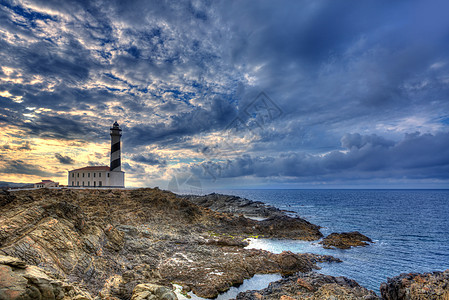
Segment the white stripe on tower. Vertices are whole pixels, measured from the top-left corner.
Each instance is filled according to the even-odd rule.
[[[118,123],[116,121],[110,129],[111,141],[111,148],[110,167],[110,171],[121,171],[120,145],[121,131]]]

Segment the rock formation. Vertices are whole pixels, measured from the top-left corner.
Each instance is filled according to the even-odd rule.
[[[348,249],[352,247],[365,246],[369,245],[368,242],[372,244],[372,240],[366,236],[356,231],[354,232],[332,233],[326,237],[318,243],[323,245],[323,248],[330,249],[336,248],[343,249]]]
[[[190,195],[181,197],[186,199],[195,204],[218,212],[230,214],[235,216],[239,216],[241,220],[247,220],[247,218],[255,218],[260,220],[255,223],[256,229],[263,228],[262,231],[265,232],[264,237],[274,237],[273,232],[279,238],[304,240],[311,241],[316,240],[322,237],[322,233],[319,231],[320,227],[298,217],[292,217],[288,215],[289,212],[270,206],[258,201],[253,201],[243,198],[235,196],[212,193],[212,194],[201,196]]]
[[[428,299],[441,300],[445,300],[449,299],[449,269],[443,272],[436,272],[419,274],[417,273],[404,273],[392,278],[388,278],[387,282],[382,283],[380,289],[383,299],[390,300],[424,300]]]
[[[11,299],[32,300],[36,299],[47,300],[57,299],[62,300],[76,299],[77,300],[88,300],[92,299],[91,295],[87,292],[80,289],[68,283],[57,279],[38,267],[28,265],[23,261],[18,258],[0,255],[0,299],[4,300]]]
[[[265,289],[258,291],[249,291],[238,294],[236,300],[276,300],[309,299],[313,300],[340,299],[354,300],[359,299],[371,300],[380,299],[374,292],[363,287],[353,280],[343,277],[335,277],[312,272],[305,274],[298,274],[272,283]]]
[[[156,299],[171,300],[176,300],[177,298],[174,292],[170,289],[159,285],[151,284],[139,284],[134,288],[131,300],[152,300]]]
[[[266,218],[285,215],[285,211],[276,208],[259,201],[254,201],[236,196],[213,193],[203,196],[191,195],[181,196],[196,204],[210,209],[215,211],[237,215],[243,214],[244,216],[256,218]]]

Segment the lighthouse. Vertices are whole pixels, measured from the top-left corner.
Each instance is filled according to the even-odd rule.
[[[110,171],[121,171],[121,152],[120,147],[121,149],[120,143],[121,135],[121,130],[116,120],[113,125],[110,129],[111,143],[110,169]]]
[[[110,128],[111,143],[110,166],[88,166],[68,171],[68,187],[83,187],[92,188],[105,187],[124,188],[125,184],[125,172],[121,171],[121,142],[122,130],[116,120]]]

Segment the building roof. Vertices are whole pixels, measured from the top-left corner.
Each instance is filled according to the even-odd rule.
[[[110,167],[108,166],[88,166],[81,168],[72,170],[69,172],[78,171],[110,171]]]
[[[51,180],[40,180],[42,181],[34,184],[38,184],[53,183],[57,183]]]

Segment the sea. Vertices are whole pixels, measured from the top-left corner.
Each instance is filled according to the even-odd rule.
[[[358,231],[372,239],[374,243],[366,247],[360,247],[343,250],[324,249],[316,242],[258,239],[251,240],[249,247],[263,249],[278,253],[287,250],[298,253],[307,252],[332,255],[341,259],[343,263],[322,263],[318,272],[334,276],[343,276],[356,280],[359,284],[380,294],[379,289],[382,282],[386,282],[388,277],[393,277],[402,273],[442,271],[449,269],[449,190],[326,190],[282,190],[252,189],[250,190],[221,190],[220,193],[234,195],[265,203],[296,214],[312,223],[322,227],[321,231],[325,236],[333,232],[343,232]],[[264,281],[263,277],[257,277],[257,289],[266,287],[275,277],[269,277]],[[243,288],[234,288],[233,294],[248,288],[244,286]],[[220,299],[233,298],[229,294]],[[256,288],[249,283],[250,289]]]

